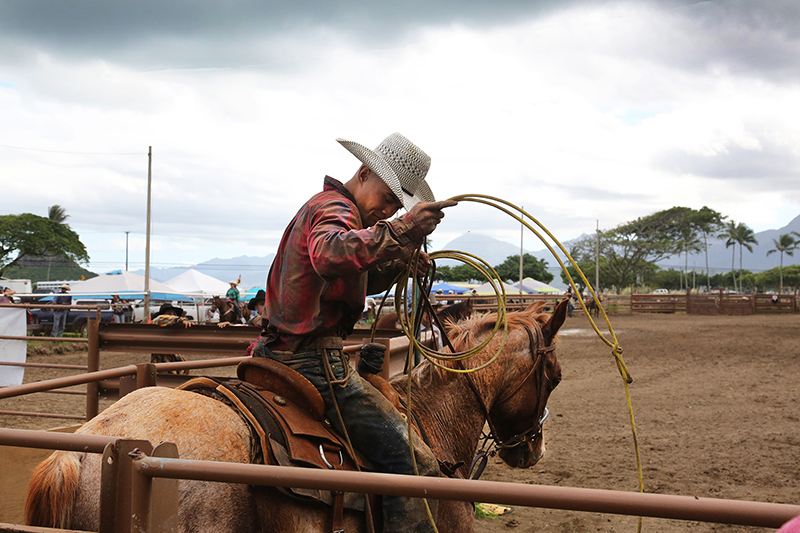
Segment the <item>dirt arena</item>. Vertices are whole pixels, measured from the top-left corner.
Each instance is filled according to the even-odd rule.
[[[800,504],[800,315],[729,317],[725,316],[639,315],[610,317],[634,380],[631,391],[642,456],[645,490],[656,493]],[[623,386],[609,349],[595,335],[584,318],[572,318],[564,326],[558,353],[565,379],[549,400],[551,416],[546,425],[547,456],[529,471],[515,471],[492,459],[483,479],[537,484],[636,491],[638,487],[634,452]],[[630,517],[516,507],[508,515],[478,520],[476,531],[559,532],[570,533],[636,531],[636,517]],[[27,399],[0,400],[0,408],[81,413],[81,398],[39,394]],[[644,532],[764,532],[768,529],[645,518]],[[67,421],[0,416],[2,427],[47,428]],[[75,363],[85,361],[85,351],[62,354],[30,354],[31,362]],[[102,354],[103,369],[143,361],[144,356],[129,354]],[[28,370],[26,379],[44,379],[42,370]]]

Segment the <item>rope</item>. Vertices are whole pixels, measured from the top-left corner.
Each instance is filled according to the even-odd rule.
[[[409,341],[407,368],[413,368],[413,355],[417,350],[432,364],[446,371],[460,373],[475,372],[493,363],[502,351],[507,337],[506,294],[498,275],[491,266],[478,256],[462,251],[447,250],[431,253],[430,259],[454,259],[471,266],[477,270],[487,279],[496,295],[498,303],[498,316],[492,333],[479,345],[467,350],[455,353],[439,352],[421,344],[414,334],[422,319],[422,313],[418,304],[416,290],[410,296],[412,314],[408,313],[409,306],[402,306],[408,299],[409,280],[416,280],[419,276],[419,248],[412,255],[406,269],[397,276],[394,305],[397,315],[402,318],[400,324]],[[644,492],[641,456],[629,388],[633,379],[622,356],[622,350],[607,314],[595,291],[576,262],[556,237],[534,217],[520,207],[512,203],[493,196],[478,194],[465,194],[452,197],[450,201],[479,203],[498,209],[513,218],[537,236],[551,253],[563,271],[593,329],[599,338],[609,347],[623,382],[633,438],[637,467],[639,492]],[[525,216],[551,239],[576,270],[580,278],[592,296],[608,328],[610,339],[602,333],[588,311],[571,275],[554,248],[536,228],[526,221]],[[439,361],[463,361],[483,350],[499,331],[502,323],[503,337],[497,352],[486,363],[470,368],[454,368],[444,365]],[[407,380],[407,410],[411,412],[411,381],[410,374]],[[411,434],[410,415],[408,426],[410,445],[415,472],[418,476]],[[387,290],[375,316],[380,316]],[[642,517],[638,517],[638,532],[642,530]],[[377,319],[372,329],[371,343],[374,339]],[[433,520],[428,509],[432,524]]]

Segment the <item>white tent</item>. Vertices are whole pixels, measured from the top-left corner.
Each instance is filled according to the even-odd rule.
[[[164,283],[171,288],[175,292],[190,295],[225,295],[230,285],[218,279],[193,269],[190,269]]]
[[[530,294],[545,293],[561,293],[561,290],[529,277],[524,279],[523,280],[523,292]],[[518,293],[519,288],[519,281],[513,285]]]
[[[495,292],[490,283],[487,282],[475,288],[478,295],[495,295]],[[501,284],[504,288],[506,295],[519,294],[519,289],[503,282],[495,281],[495,285],[497,285],[498,292],[500,289]]]
[[[81,283],[76,289],[75,294],[82,294],[103,295],[109,298],[114,294],[118,294],[124,299],[123,295],[143,295],[145,278],[137,274],[125,271],[116,271],[89,279]],[[168,299],[166,295],[173,295],[178,292],[165,284],[150,279],[149,288],[152,297],[158,299]]]

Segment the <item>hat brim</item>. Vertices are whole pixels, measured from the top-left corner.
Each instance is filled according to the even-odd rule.
[[[423,179],[419,185],[415,194],[411,195],[405,192],[402,188],[400,180],[394,171],[385,161],[385,160],[372,150],[358,143],[340,138],[336,138],[337,141],[363,163],[365,164],[383,180],[402,203],[406,210],[411,210],[418,202],[431,202],[435,201],[432,191]]]
[[[251,310],[255,310],[255,308],[258,303],[265,304],[265,299],[259,299],[253,298],[247,303],[247,308]]]

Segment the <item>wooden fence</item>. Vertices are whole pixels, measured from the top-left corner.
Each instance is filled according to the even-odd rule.
[[[718,315],[783,314],[800,312],[800,297],[798,293],[773,296],[769,294],[750,293],[746,294],[728,294],[721,292],[702,294],[644,294],[622,295],[603,295],[602,305],[608,314],[651,313],[684,313],[700,315]],[[563,299],[564,295],[524,294],[506,294],[506,306],[509,311],[523,310],[535,301],[544,301],[546,310],[550,310]],[[497,297],[493,295],[470,296],[466,295],[447,295],[447,301],[473,300],[474,309],[479,312],[497,311]],[[575,314],[583,314],[581,306],[575,301]]]

